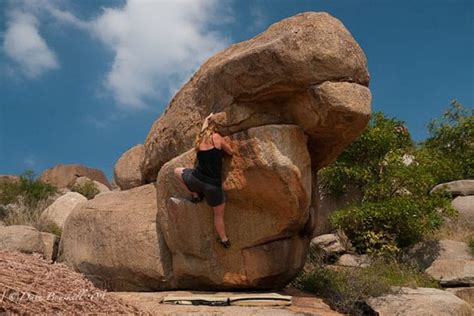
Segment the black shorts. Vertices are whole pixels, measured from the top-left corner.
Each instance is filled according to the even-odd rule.
[[[206,199],[208,205],[212,207],[217,206],[225,202],[225,196],[223,191],[221,187],[201,181],[192,174],[193,170],[194,169],[186,168],[183,170],[182,177],[184,182],[190,191],[203,194]]]

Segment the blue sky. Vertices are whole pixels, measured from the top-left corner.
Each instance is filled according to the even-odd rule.
[[[110,178],[116,161],[129,147],[143,142],[152,124],[164,110],[173,94],[205,60],[228,45],[248,39],[265,30],[270,24],[300,12],[311,11],[326,11],[341,20],[361,46],[367,55],[371,80],[370,86],[373,96],[372,109],[405,121],[415,141],[427,137],[426,124],[431,118],[438,117],[454,98],[470,108],[474,104],[474,1],[468,0],[315,0],[311,1],[295,0],[240,1],[222,0],[167,1],[163,0],[100,0],[96,1],[50,0],[0,0],[0,174],[18,174],[31,168],[38,173],[58,163],[78,163],[103,170]]]

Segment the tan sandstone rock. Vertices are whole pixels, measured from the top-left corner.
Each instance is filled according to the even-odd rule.
[[[97,286],[113,290],[132,291],[139,291],[162,290],[170,287],[168,280],[171,274],[169,253],[157,223],[156,189],[152,183],[125,191],[106,193],[79,205],[69,216],[66,221],[60,243],[59,260],[84,274]]]
[[[470,195],[472,196],[459,196],[454,199],[451,203],[452,207],[456,209],[459,213],[459,218],[457,219],[461,222],[467,223],[472,229],[474,232],[474,195]]]
[[[435,279],[439,281],[443,286],[470,286],[474,285],[474,258],[470,253],[467,243],[450,240],[440,240],[438,241],[426,241],[418,243],[411,248],[408,253],[408,258],[418,264],[427,273]]]
[[[474,180],[467,179],[465,180],[461,180],[453,181],[436,185],[431,191],[432,192],[439,190],[444,190],[450,193],[455,196],[462,195],[460,196],[474,195]]]
[[[266,124],[299,124],[309,137],[308,146],[313,168],[319,169],[335,160],[339,153],[362,132],[370,117],[371,94],[367,87],[369,80],[366,58],[362,50],[341,22],[327,13],[306,12],[283,20],[270,26],[266,31],[247,41],[233,45],[210,58],[181,89],[171,101],[165,112],[153,125],[144,144],[145,152],[141,167],[145,182],[154,182],[161,165],[190,149],[204,117],[211,112],[221,115],[221,132],[226,135]]]
[[[0,175],[0,184],[5,183],[16,183],[20,182],[20,177],[15,175]]]
[[[39,218],[45,221],[52,221],[62,229],[63,229],[66,219],[74,208],[79,204],[87,201],[87,198],[80,194],[76,192],[68,192],[57,199],[47,208],[43,212]]]
[[[70,185],[71,188],[75,186],[83,186],[90,182],[92,182],[99,192],[99,193],[103,193],[111,191],[107,186],[98,181],[90,179],[90,178],[83,176],[74,180]]]
[[[174,172],[175,167],[192,167],[196,155],[193,149],[166,163],[160,171],[157,182],[158,221],[172,255],[173,272],[178,288],[220,289],[229,288],[277,288],[284,285],[295,276],[304,264],[310,237],[302,235],[304,228],[309,219],[309,210],[311,195],[311,173],[310,158],[306,148],[306,137],[300,128],[294,125],[266,125],[235,134],[230,138],[233,143],[235,155],[231,158],[225,158],[223,174],[227,200],[225,214],[226,231],[232,242],[231,249],[225,249],[216,242],[217,235],[213,222],[213,210],[204,202],[195,205],[183,198],[188,196],[175,177]]]
[[[143,159],[144,153],[144,146],[140,144],[133,147],[124,153],[119,159],[115,165],[114,172],[114,181],[120,189],[125,190],[142,185],[144,182],[141,174],[140,165]]]
[[[390,294],[375,298],[371,298],[367,301],[371,308],[381,316],[450,316],[454,315],[461,316],[472,316],[474,312],[469,304],[453,294],[442,290],[431,288],[418,288],[414,289],[403,287],[398,294]]]
[[[10,226],[0,226],[0,250],[15,250],[26,253],[32,253],[34,252],[44,254],[44,245],[42,240],[41,233],[35,228],[30,226],[22,225],[14,225]]]
[[[468,303],[474,308],[474,287],[457,287],[453,288],[446,288],[446,291],[450,292],[457,296]]]
[[[44,250],[43,255],[46,260],[53,262],[56,260],[58,249],[59,241],[59,237],[53,234],[45,232],[41,232],[41,238],[44,246]]]
[[[42,181],[57,187],[60,188],[64,188],[69,186],[78,178],[84,176],[97,181],[101,183],[110,188],[110,185],[104,173],[97,169],[87,167],[77,164],[59,164],[49,169],[45,170],[42,174],[39,179]]]

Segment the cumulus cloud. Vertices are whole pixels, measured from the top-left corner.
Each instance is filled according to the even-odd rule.
[[[140,108],[144,107],[157,97],[168,95],[181,85],[205,59],[228,44],[228,40],[219,33],[209,31],[208,24],[219,17],[219,7],[223,3],[216,0],[182,0],[170,1],[128,0],[124,6],[119,8],[105,8],[103,12],[96,20],[92,21],[92,29],[96,37],[111,49],[114,55],[114,59],[110,71],[107,75],[105,81],[107,89],[111,91],[120,105],[130,108]]]
[[[46,71],[59,68],[59,64],[55,54],[48,46],[43,38],[39,33],[38,28],[38,20],[32,13],[15,10],[12,10],[8,15],[7,27],[4,35],[2,48],[5,54],[15,62],[23,74],[29,78],[36,78]]]

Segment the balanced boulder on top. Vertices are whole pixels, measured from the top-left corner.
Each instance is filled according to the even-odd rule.
[[[144,144],[145,152],[141,167],[144,180],[148,182],[156,181],[157,173],[163,164],[191,148],[195,135],[199,130],[203,120],[209,114],[222,112],[226,120],[221,124],[224,135],[267,124],[298,124],[309,135],[308,146],[314,168],[320,168],[335,160],[339,153],[360,134],[370,118],[371,93],[368,87],[369,77],[366,58],[362,50],[341,22],[327,13],[307,12],[291,17],[274,24],[265,31],[250,40],[233,45],[210,58],[193,76],[174,97],[163,114],[153,125]]]

